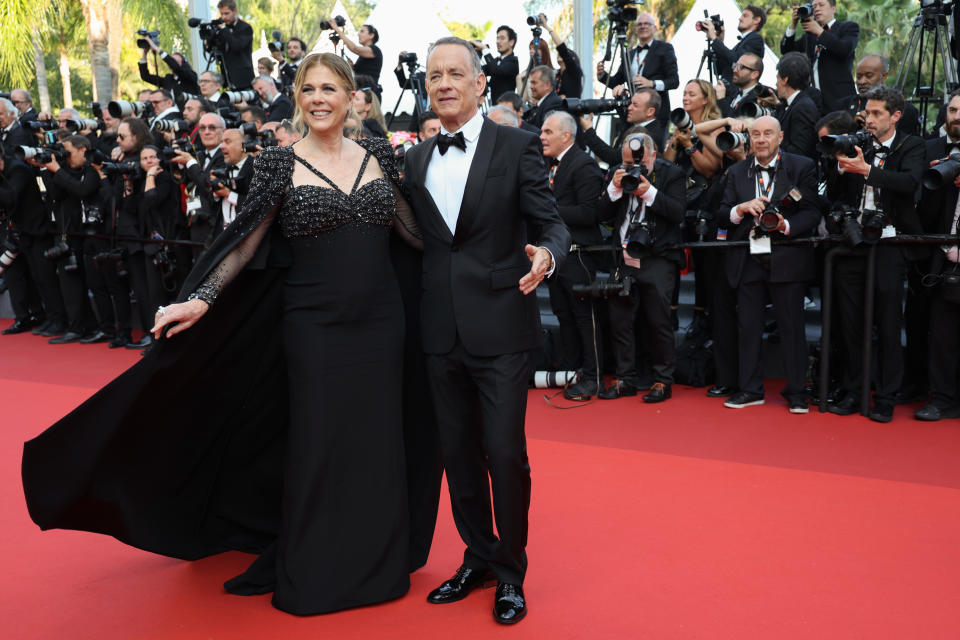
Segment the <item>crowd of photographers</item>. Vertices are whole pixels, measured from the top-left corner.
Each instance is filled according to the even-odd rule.
[[[531,66],[521,71],[514,51],[519,35],[507,25],[496,30],[496,56],[482,42],[473,42],[488,80],[484,109],[499,125],[525,128],[539,135],[552,189],[574,242],[570,257],[549,283],[550,303],[561,327],[553,363],[580,374],[563,392],[573,402],[638,395],[648,404],[669,400],[680,368],[688,379],[701,372],[714,383],[706,392],[733,409],[764,403],[763,336],[779,341],[788,411],[806,414],[812,381],[804,315],[815,287],[824,288],[824,253],[835,245],[802,241],[826,234],[845,237],[846,249],[834,262],[830,410],[842,416],[858,412],[864,375],[873,379],[872,420],[889,422],[897,403],[928,399],[915,417],[926,420],[960,416],[956,361],[951,356],[960,346],[960,259],[956,245],[910,245],[876,241],[904,234],[957,234],[960,157],[949,157],[960,143],[960,92],[952,93],[929,137],[920,137],[918,110],[885,84],[890,65],[883,57],[870,54],[853,66],[860,28],[854,23],[837,21],[832,0],[798,6],[782,40],[775,87],[762,86],[764,10],[750,4],[739,17],[737,45],[727,48],[718,15],[698,22],[716,83],[694,78],[683,84],[682,103],[671,110],[668,92],[681,86],[673,46],[657,38],[654,16],[614,3],[610,19],[631,24],[639,44],[614,57],[616,69],[597,64],[597,77],[611,89],[610,99],[582,100],[583,75],[579,60],[541,15],[529,18]],[[17,88],[0,100],[0,207],[5,226],[0,263],[17,320],[4,334],[31,330],[55,343],[81,342],[139,349],[150,347],[150,334],[134,341],[132,326],[150,327],[155,308],[173,298],[195,259],[235,216],[248,190],[253,157],[265,146],[294,144],[292,83],[307,48],[303,41],[273,33],[270,57],[251,62],[252,29],[238,18],[234,0],[221,0],[219,21],[193,21],[218,69],[197,74],[182,54],[162,51],[157,32],[140,31],[140,77],[150,85],[134,102],[114,101],[85,120],[70,108],[55,115],[35,112],[28,92]],[[377,29],[365,24],[354,43],[337,17],[322,26],[353,57],[359,88],[343,134],[352,137],[388,135],[380,101],[382,60]],[[416,55],[402,52],[395,71],[398,83],[417,98],[412,125],[422,144],[442,130],[426,99]],[[680,272],[686,268],[695,273],[695,316],[677,348]],[[863,305],[874,301],[875,372],[863,371]],[[612,145],[596,135],[595,115],[614,112]],[[680,249],[678,244],[715,241],[740,242],[729,248]],[[875,273],[868,273],[866,255],[875,252]],[[407,142],[395,149],[401,168]]]

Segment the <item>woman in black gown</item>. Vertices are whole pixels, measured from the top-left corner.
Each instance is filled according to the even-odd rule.
[[[103,531],[141,547],[179,557],[197,557],[226,548],[248,548],[262,553],[246,572],[225,583],[228,591],[239,594],[274,592],[274,606],[299,615],[323,613],[400,597],[409,589],[408,571],[426,558],[412,560],[407,505],[402,398],[404,342],[404,309],[390,254],[391,226],[413,244],[418,242],[414,221],[397,187],[390,146],[386,141],[351,142],[341,135],[354,87],[351,69],[337,56],[319,53],[302,62],[295,83],[297,118],[310,133],[293,147],[265,149],[256,160],[250,195],[235,223],[224,232],[184,286],[189,299],[158,311],[153,334],[169,338],[199,323],[193,331],[168,342],[172,346],[220,319],[248,314],[259,330],[238,329],[233,341],[212,349],[197,341],[193,345],[226,366],[218,372],[229,379],[221,398],[228,406],[212,411],[197,407],[200,416],[215,422],[240,424],[217,430],[204,440],[190,433],[196,447],[219,451],[196,462],[195,448],[178,447],[166,453],[175,460],[177,477],[159,494],[155,482],[143,481],[143,491],[165,520],[114,497],[121,488],[90,472],[82,480],[97,485],[80,495],[56,496],[40,466],[62,463],[77,465],[51,441],[63,440],[61,423],[26,445],[23,475],[30,513],[43,528],[64,527]],[[277,451],[276,441],[267,434],[285,421],[279,514],[272,510],[253,476],[264,463],[261,452]],[[278,228],[289,257],[278,286],[263,288],[245,266],[277,241]],[[286,377],[267,355],[247,355],[272,341],[279,342]],[[277,326],[262,316],[277,287],[281,310]],[[138,434],[126,434],[117,446],[136,451],[152,446]],[[133,473],[119,462],[106,466],[128,486]],[[92,416],[81,407],[73,422],[89,423]],[[199,482],[194,468],[218,467]],[[158,441],[166,448],[178,432]],[[168,385],[156,375],[154,386]],[[237,366],[249,369],[238,377]]]

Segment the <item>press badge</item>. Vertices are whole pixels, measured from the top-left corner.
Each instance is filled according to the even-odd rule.
[[[897,236],[896,229],[893,225],[886,225],[882,230],[881,238],[894,238]]]
[[[186,212],[188,216],[192,214],[201,208],[202,204],[200,198],[196,196],[188,197],[186,201]]]
[[[771,245],[771,239],[769,235],[757,236],[756,234],[757,230],[755,229],[750,232],[749,244],[750,254],[753,255],[770,254],[772,250]]]

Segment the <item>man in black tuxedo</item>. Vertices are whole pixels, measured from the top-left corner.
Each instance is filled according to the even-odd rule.
[[[11,101],[17,108],[20,114],[19,119],[22,126],[27,122],[38,120],[38,114],[33,106],[32,97],[30,93],[24,89],[18,89],[11,91]]]
[[[762,59],[764,52],[764,43],[760,31],[765,23],[766,15],[763,9],[754,5],[748,5],[742,12],[738,22],[738,30],[741,35],[737,36],[738,41],[732,49],[723,44],[723,31],[718,34],[712,21],[706,20],[700,22],[709,42],[709,47],[714,54],[721,77],[728,85],[733,82],[733,64],[746,54],[751,54]]]
[[[286,44],[286,60],[284,57],[284,52],[279,50],[275,51],[271,51],[271,55],[278,64],[278,75],[284,91],[288,93],[292,92],[292,87],[299,65],[307,54],[308,48],[304,41],[296,37],[291,37]]]
[[[570,246],[570,235],[559,216],[536,137],[517,128],[500,126],[483,118],[477,107],[487,83],[472,46],[462,38],[444,37],[433,43],[427,57],[427,87],[431,104],[443,124],[441,133],[407,151],[406,180],[424,241],[421,322],[429,376],[455,522],[467,548],[457,574],[430,594],[427,601],[438,604],[460,600],[492,574],[498,581],[494,610],[496,621],[507,624],[519,621],[527,614],[522,585],[526,569],[527,514],[530,496],[530,470],[525,449],[524,424],[530,351],[540,344],[539,316],[535,297],[530,295],[542,279],[561,266]],[[540,230],[540,248],[526,243],[527,224]],[[491,490],[495,510],[490,509]]]
[[[190,232],[190,239],[195,242],[200,242],[207,246],[222,229],[222,206],[219,197],[212,190],[210,171],[226,167],[220,147],[225,126],[223,119],[217,114],[204,114],[199,121],[198,131],[202,149],[196,158],[183,151],[179,152],[172,160],[183,167],[187,177],[186,183],[187,193],[186,215]],[[194,246],[194,259],[198,257],[202,249]]]
[[[846,98],[841,107],[855,117],[858,125],[862,128],[864,123],[865,115],[864,111],[866,102],[864,96],[872,90],[885,85],[889,70],[889,64],[886,58],[877,54],[871,54],[864,57],[856,67],[856,85],[857,93]],[[897,125],[897,131],[912,135],[920,135],[919,112],[913,104],[905,101],[903,114]]]
[[[577,127],[574,117],[565,112],[556,111],[546,117],[540,136],[544,155],[549,161],[550,184],[557,202],[559,214],[569,230],[574,244],[584,246],[596,245],[602,242],[597,216],[597,202],[603,186],[603,174],[596,162],[575,144]],[[578,297],[573,291],[573,284],[590,284],[596,273],[596,264],[591,254],[580,252],[565,262],[559,273],[549,283],[551,306],[559,322],[562,347],[561,370],[581,369],[581,378],[577,383],[564,390],[566,399],[584,401],[596,395],[602,387],[602,374],[599,365],[599,352],[603,349],[596,332],[597,320],[592,299]]]
[[[661,106],[659,93],[652,89],[642,89],[633,94],[630,103],[627,107],[626,122],[631,125],[642,125],[654,141],[659,152],[662,148],[664,142],[666,130],[662,122],[657,119],[657,114]],[[606,144],[598,135],[593,127],[593,116],[589,114],[583,114],[579,120],[582,130],[582,141],[597,157],[611,166],[621,163],[621,156],[622,138],[616,142],[614,146]]]
[[[790,153],[781,148],[784,137],[778,121],[770,116],[762,116],[750,126],[750,139],[754,157],[742,160],[729,169],[720,211],[729,217],[728,241],[751,240],[750,246],[731,249],[726,254],[727,277],[731,286],[737,290],[737,312],[739,328],[739,391],[723,404],[729,408],[740,408],[764,403],[762,355],[762,339],[764,327],[764,310],[768,297],[772,302],[780,333],[786,385],[781,394],[787,399],[790,413],[807,413],[809,409],[804,393],[807,362],[807,348],[803,318],[804,292],[816,271],[813,248],[809,246],[786,246],[772,243],[771,239],[811,237],[820,222],[817,193],[816,165],[811,159]],[[770,222],[771,231],[762,233],[758,224]],[[770,212],[771,205],[776,206],[780,212]]]
[[[622,164],[614,173],[610,183],[601,198],[599,208],[601,221],[612,223],[614,231],[611,240],[617,251],[617,268],[615,274],[628,290],[630,295],[611,297],[608,302],[611,337],[615,359],[615,382],[599,395],[603,400],[635,395],[640,385],[636,361],[636,314],[642,309],[646,338],[652,362],[654,382],[644,401],[652,404],[670,399],[676,361],[671,306],[683,252],[667,247],[682,241],[680,227],[685,215],[685,175],[678,166],[657,158],[656,147],[651,137],[645,134],[629,134],[622,146]],[[628,170],[642,166],[646,171],[635,190],[625,193],[623,179]],[[637,251],[629,243],[642,228],[649,240],[648,246]]]
[[[212,71],[205,71],[200,75],[199,84],[201,91],[201,95],[209,102],[218,109],[226,107],[228,108],[232,107],[232,103],[225,92],[223,92],[222,78],[219,73]]]
[[[792,20],[781,41],[781,54],[796,51],[805,54],[812,66],[812,83],[822,94],[824,112],[841,109],[845,98],[855,92],[852,69],[859,36],[859,26],[853,22],[843,22],[835,20],[836,0],[813,0],[813,16],[799,21],[796,5],[792,11]],[[800,39],[795,38],[798,21],[804,33]]]
[[[921,175],[927,166],[924,143],[921,138],[897,132],[895,128],[903,109],[904,100],[901,94],[892,88],[879,87],[866,95],[866,129],[875,135],[874,148],[858,149],[856,157],[850,158],[843,154],[837,156],[837,166],[843,173],[835,180],[827,180],[834,188],[826,194],[830,201],[841,201],[863,212],[862,222],[867,216],[867,211],[875,212],[882,217],[883,237],[892,237],[898,233],[923,234],[923,229],[916,207]],[[868,417],[879,422],[891,422],[896,397],[903,379],[903,358],[901,335],[903,321],[904,281],[908,262],[922,254],[922,250],[882,244],[876,245],[875,311],[874,320],[879,340],[879,353],[873,407]],[[862,370],[863,305],[866,268],[864,257],[868,251],[862,246],[858,256],[839,259],[836,268],[836,287],[846,361],[843,382],[844,396],[830,406],[830,411],[840,415],[856,413],[860,404],[859,394],[863,376],[871,374]]]
[[[227,177],[212,184],[212,193],[220,199],[222,227],[227,227],[236,217],[237,211],[242,207],[247,195],[253,173],[253,162],[249,160],[249,155],[244,149],[244,135],[240,129],[224,129],[220,149],[225,166],[228,170]]]
[[[12,155],[14,149],[20,146],[34,146],[36,142],[36,137],[21,125],[18,118],[19,113],[16,107],[11,101],[0,97],[0,144]]]
[[[142,49],[142,56],[138,63],[140,77],[144,81],[169,91],[174,95],[179,96],[185,93],[196,95],[200,93],[197,75],[188,62],[181,53],[169,54],[160,49],[150,37],[145,39],[153,53],[161,58],[171,71],[163,76],[150,73],[147,58],[148,49]]]
[[[171,92],[165,89],[159,89],[150,93],[150,102],[156,115],[150,119],[149,124],[154,137],[154,144],[162,148],[168,139],[189,133],[187,128],[178,131],[165,132],[157,129],[156,124],[160,121],[180,121],[184,120],[173,99]]]
[[[528,131],[539,137],[540,132],[540,128],[531,124],[523,119],[523,102],[520,96],[515,91],[509,91],[496,98],[496,105],[501,105],[510,108],[516,115],[521,129]]]
[[[661,100],[661,107],[656,118],[666,126],[669,120],[670,108],[669,91],[679,87],[677,60],[673,46],[666,42],[654,39],[656,28],[655,18],[650,13],[643,13],[638,16],[636,26],[638,45],[627,52],[627,60],[626,71],[622,62],[620,68],[610,76],[606,73],[603,61],[597,63],[597,79],[611,87],[615,87],[630,83],[634,89],[653,88],[659,93]]]
[[[545,65],[534,68],[531,72],[528,85],[532,97],[537,100],[537,104],[533,111],[526,118],[534,127],[541,128],[547,115],[551,112],[562,108],[563,101],[557,94],[554,89],[556,78],[554,69]]]
[[[809,85],[809,62],[801,55],[793,53],[782,57],[777,66],[777,93],[780,100],[774,114],[779,121],[783,136],[782,148],[786,152],[807,157],[813,159],[817,158],[816,146],[817,142],[815,125],[819,117],[819,112],[812,99],[802,91]]]
[[[505,92],[512,92],[516,90],[516,82],[519,71],[519,63],[514,51],[517,39],[517,34],[511,27],[504,25],[498,28],[496,34],[496,46],[499,55],[495,58],[488,52],[484,57],[483,72],[489,77],[489,95],[492,101],[497,101]],[[478,41],[473,43],[480,53],[484,45]]]
[[[286,119],[292,118],[294,113],[294,106],[291,100],[285,95],[277,90],[276,85],[269,76],[258,76],[253,83],[253,87],[260,97],[265,109],[266,122],[280,122]]]
[[[217,5],[222,24],[216,38],[223,52],[223,63],[227,86],[233,89],[248,89],[254,77],[252,54],[253,31],[251,26],[239,18],[236,0],[220,0]]]
[[[734,96],[725,96],[720,102],[721,111],[728,112],[734,117],[741,117],[747,113],[747,105],[757,104],[760,97],[766,97],[770,90],[759,83],[764,67],[762,57],[752,54],[743,54],[734,64],[732,68],[732,83],[739,89]]]

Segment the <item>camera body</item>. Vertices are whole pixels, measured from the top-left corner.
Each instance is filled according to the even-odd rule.
[[[639,11],[636,6],[631,5],[644,4],[646,0],[607,0],[608,14],[607,13],[608,21],[618,28],[623,28],[628,23],[637,21]]]
[[[172,142],[171,146],[164,147],[161,152],[164,158],[171,160],[180,152],[184,152],[196,158],[199,154],[199,149],[194,143],[187,138],[181,138]]]
[[[278,30],[273,30],[271,33],[271,40],[268,44],[268,49],[271,53],[278,52],[282,54],[285,48],[285,44],[282,40],[282,33]]]
[[[93,256],[91,260],[94,266],[99,269],[114,268],[118,277],[125,278],[128,274],[125,261],[127,256],[127,250],[123,248],[117,248],[110,251],[98,253]]]
[[[771,201],[757,219],[758,235],[766,235],[772,233],[777,230],[783,212],[793,209],[802,199],[802,195],[797,187],[792,187],[779,202]]]
[[[625,167],[626,173],[621,179],[621,187],[625,193],[632,193],[641,185],[641,178],[646,178],[648,175],[648,169],[644,163],[645,150],[642,138],[635,136],[628,140],[628,146],[631,152],[633,161],[633,165],[629,167]]]
[[[152,41],[155,45],[159,47],[159,30],[155,30],[149,31],[142,28],[137,30],[136,34],[143,37],[136,40],[137,47],[146,50],[150,49],[149,41]]]
[[[799,20],[807,20],[813,17],[814,10],[811,2],[797,6],[797,14]]]
[[[715,32],[718,33],[722,31],[724,27],[724,22],[722,18],[719,14],[709,15],[708,10],[704,9],[704,20],[696,22],[695,29],[699,31],[704,31],[707,25],[711,23],[713,24]]]
[[[564,98],[562,102],[562,109],[575,116],[586,114],[594,114],[610,112],[627,107],[630,103],[631,98],[627,95],[623,95],[617,98],[597,99],[588,99]]]
[[[865,130],[861,130],[854,133],[846,134],[834,134],[826,135],[820,138],[819,147],[821,152],[830,155],[842,153],[848,157],[856,157],[857,153],[855,147],[860,147],[864,154],[865,158],[872,155],[875,136],[869,131]]]
[[[345,26],[346,22],[344,17],[338,15],[333,18],[333,23],[342,28]],[[321,30],[330,30],[332,27],[330,20],[324,20],[320,22],[320,26]]]
[[[960,152],[955,152],[947,156],[940,159],[932,166],[925,171],[922,177],[922,183],[924,187],[929,190],[937,190],[953,183],[960,173]]]
[[[410,65],[416,65],[418,60],[417,54],[414,52],[407,52],[399,55],[399,63],[402,63]]]
[[[120,176],[124,178],[133,178],[139,175],[141,170],[138,163],[134,160],[123,162],[104,162],[102,165],[102,170],[106,176],[111,177]]]
[[[60,144],[38,147],[32,147],[20,146],[14,148],[14,155],[18,158],[24,160],[32,160],[39,164],[48,164],[55,158],[59,164],[63,164],[67,162],[68,155]]]
[[[73,272],[79,270],[79,265],[75,254],[70,246],[64,239],[60,239],[51,247],[42,252],[43,257],[52,261],[57,261],[62,258],[66,258],[60,266],[64,271]]]

